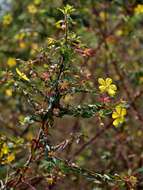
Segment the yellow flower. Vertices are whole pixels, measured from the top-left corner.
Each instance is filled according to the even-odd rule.
[[[108,13],[102,11],[99,13],[99,17],[100,17],[102,21],[106,21],[107,20],[109,16]]]
[[[18,75],[19,75],[21,79],[28,81],[30,81],[28,77],[17,68],[16,67],[16,71]]]
[[[8,155],[6,161],[6,163],[10,163],[15,159],[15,155],[12,153]]]
[[[3,154],[8,154],[9,150],[8,146],[4,143],[2,147],[1,152]]]
[[[37,12],[38,11],[36,6],[32,4],[30,4],[29,6],[28,4],[27,10],[28,8],[28,12],[32,14],[36,14]]]
[[[34,0],[34,4],[37,5],[38,5],[43,1],[41,0]]]
[[[111,78],[107,78],[104,80],[103,78],[99,78],[98,81],[99,85],[99,89],[101,92],[102,93],[107,92],[110,96],[114,96],[116,93],[117,88],[116,85],[112,84],[112,79]]]
[[[124,30],[120,29],[116,31],[115,32],[116,36],[122,36],[123,35],[123,31]]]
[[[51,177],[47,177],[46,179],[49,185],[52,185],[54,181],[55,180]]]
[[[22,49],[25,49],[27,45],[24,41],[20,41],[19,43],[19,47]]]
[[[10,25],[12,22],[13,18],[11,14],[9,13],[5,15],[4,14],[3,21],[2,22],[4,26]]]
[[[113,124],[116,128],[119,124],[122,124],[125,120],[125,116],[127,113],[126,108],[125,108],[120,104],[115,107],[115,111],[113,111],[112,116],[113,120],[114,118]]]
[[[25,38],[26,34],[25,32],[21,32],[17,34],[13,37],[17,40],[23,40]]]
[[[12,95],[12,89],[6,89],[5,94],[7,95],[5,96],[11,97]]]
[[[130,175],[129,180],[133,187],[136,185],[138,180],[137,181],[137,177],[133,176],[131,176]]]
[[[142,4],[138,4],[135,8],[134,10],[135,14],[143,14],[143,5]]]
[[[9,57],[7,61],[7,65],[10,67],[14,67],[16,64],[16,59],[12,57]]]

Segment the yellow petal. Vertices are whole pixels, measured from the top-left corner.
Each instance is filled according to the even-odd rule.
[[[122,124],[125,120],[125,118],[124,117],[120,117],[120,118],[115,119],[113,123],[113,124],[116,128],[119,124]]]
[[[102,78],[99,78],[98,81],[98,83],[102,85],[106,85],[105,82],[106,81]]]
[[[1,150],[1,151],[3,154],[7,154],[9,151],[9,149],[7,145],[5,144],[3,144],[3,146]]]
[[[16,64],[16,59],[12,57],[9,57],[7,63],[9,67],[14,67]]]
[[[16,69],[17,74],[24,80],[29,81],[30,81],[28,77],[17,68]]]
[[[113,112],[112,115],[113,120],[114,119],[119,117],[119,114],[117,112]]]
[[[126,120],[125,119],[124,117],[120,117],[120,123],[122,123]]]
[[[118,114],[120,115],[121,113],[121,109],[122,109],[120,105],[117,105],[115,109]]]
[[[99,85],[99,88],[101,92],[105,92],[106,90],[106,86],[101,85],[100,87]]]
[[[106,85],[110,85],[112,83],[112,79],[110,78],[106,78]]]
[[[8,155],[6,162],[8,163],[12,162],[15,158],[15,155],[12,153]]]
[[[110,96],[114,96],[116,93],[116,91],[111,89],[110,87],[107,91]]]
[[[122,108],[121,112],[121,116],[125,116],[127,113],[126,109],[124,108]]]
[[[113,124],[116,128],[120,123],[119,119],[115,119],[113,122]]]
[[[111,89],[115,91],[117,90],[117,89],[116,85],[112,84],[110,85],[110,89]]]
[[[7,95],[5,96],[11,97],[12,95],[12,89],[6,89],[5,94]]]

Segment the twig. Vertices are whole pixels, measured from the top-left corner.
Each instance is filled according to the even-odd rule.
[[[113,125],[111,125],[112,123],[111,121],[107,126],[103,128],[98,132],[96,132],[98,133],[94,136],[88,141],[79,148],[70,159],[69,161],[71,162],[76,156],[77,156],[86,148],[91,144],[100,136],[108,129]]]

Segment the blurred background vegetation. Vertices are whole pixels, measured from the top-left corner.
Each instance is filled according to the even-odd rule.
[[[95,89],[99,86],[97,80],[100,77],[104,78],[111,77],[118,87],[118,94],[117,101],[127,101],[128,114],[126,118],[126,122],[116,129],[112,124],[112,118],[105,118],[98,114],[89,119],[65,117],[56,119],[54,126],[50,131],[49,139],[52,144],[57,144],[67,139],[72,139],[72,142],[67,146],[65,150],[59,153],[60,157],[67,159],[71,159],[83,144],[87,142],[93,137],[93,142],[74,157],[74,161],[77,165],[102,174],[118,174],[123,181],[118,184],[114,183],[106,184],[88,180],[77,175],[67,174],[67,177],[63,176],[51,189],[87,190],[126,189],[143,189],[143,128],[143,104],[142,100],[143,96],[143,34],[143,4],[142,0],[51,0],[8,0],[0,2],[0,111],[0,133],[1,139],[0,146],[5,155],[10,152],[9,156],[0,166],[0,179],[6,179],[7,171],[15,170],[15,168],[21,166],[27,158],[30,141],[34,138],[37,133],[38,124],[34,124],[30,121],[28,116],[31,112],[31,107],[21,93],[18,93],[14,84],[14,79],[11,78],[11,73],[15,72],[15,68],[21,64],[21,60],[26,61],[34,59],[41,59],[41,65],[34,65],[38,68],[39,75],[46,80],[46,73],[43,72],[42,67],[46,68],[40,55],[43,49],[47,47],[51,39],[58,40],[63,34],[62,22],[63,16],[57,8],[62,8],[67,4],[71,5],[75,8],[75,12],[71,15],[72,19],[72,25],[68,28],[73,32],[71,38],[76,38],[76,43],[81,45],[76,50],[78,55],[72,58],[74,66],[78,69],[81,80],[78,85]],[[63,102],[67,104],[81,104],[85,102],[91,103],[95,98],[87,94],[79,94],[75,96],[71,95],[64,96]],[[48,189],[46,183],[50,183],[48,177],[46,182],[41,181],[36,184],[37,189]],[[37,173],[37,167],[35,164],[29,172],[29,176]],[[37,81],[37,88],[42,88]],[[26,72],[27,64],[23,66]],[[67,88],[66,83],[62,88]],[[24,189],[21,186],[16,189]],[[43,172],[39,169],[38,173]]]

